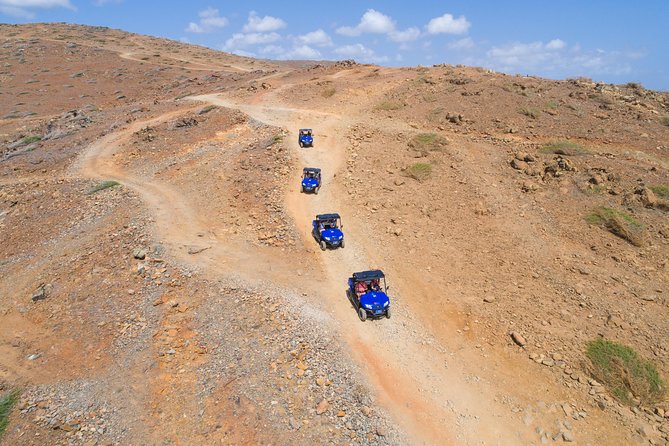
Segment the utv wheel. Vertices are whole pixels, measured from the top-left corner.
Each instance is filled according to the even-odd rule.
[[[301,142],[299,142],[299,144],[300,148],[304,148],[304,144]]]
[[[319,191],[320,187],[316,187],[314,190],[314,194],[315,194],[317,195]]]
[[[345,247],[345,243],[343,239],[342,240],[340,244],[340,247],[343,248]]]
[[[325,251],[327,247],[327,245],[325,241],[321,241],[320,244],[320,246],[321,250]]]
[[[389,308],[387,308],[386,313],[386,318],[388,318],[388,320],[391,316],[391,309]]]
[[[301,193],[305,193],[305,189],[303,185],[301,188]]]
[[[358,315],[361,321],[366,321],[367,317],[367,313],[365,309],[363,308],[359,308],[358,313]]]

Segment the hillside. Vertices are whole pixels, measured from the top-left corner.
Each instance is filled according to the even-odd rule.
[[[553,81],[459,66],[389,68],[345,62],[331,63],[259,61],[190,45],[108,29],[62,24],[0,25],[0,263],[0,396],[19,389],[2,445],[216,444],[523,445],[567,442],[584,445],[669,444],[669,405],[664,384],[654,389],[618,358],[612,365],[617,388],[587,352],[603,339],[629,346],[656,369],[665,384],[669,370],[669,93],[650,91],[637,84],[607,85],[584,79]],[[393,318],[361,322],[346,295],[346,281],[352,272],[378,268],[386,272]],[[340,212],[347,244],[343,249],[321,251],[310,230],[315,214]],[[304,166],[322,167],[323,185],[318,195],[299,193]],[[314,148],[298,147],[297,130],[314,128]]]

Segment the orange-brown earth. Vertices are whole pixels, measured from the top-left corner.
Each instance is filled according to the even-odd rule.
[[[665,444],[668,440],[667,402],[622,404],[594,380],[585,352],[588,342],[601,336],[630,345],[669,377],[669,231],[667,198],[653,192],[669,185],[669,95],[635,85],[615,86],[584,80],[556,81],[506,75],[467,67],[389,68],[353,64],[256,61],[185,44],[106,29],[60,25],[0,26],[0,299],[0,391],[22,389],[1,444],[22,445],[63,444],[383,444],[524,445],[563,442],[586,445]],[[361,323],[343,292],[350,272],[382,267],[391,286],[393,318]],[[340,212],[347,241],[345,249],[320,251],[309,232],[314,214]],[[585,218],[602,206],[625,212],[641,224],[631,243]],[[318,196],[299,193],[301,167],[323,167],[323,186]],[[315,147],[299,149],[296,129],[314,127]],[[579,144],[560,155],[545,149],[547,143],[567,140]]]

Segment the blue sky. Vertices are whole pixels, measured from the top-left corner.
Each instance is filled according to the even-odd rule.
[[[509,73],[529,74],[558,79],[582,76],[613,83],[638,82],[649,88],[669,90],[669,1],[655,0],[636,2],[616,0],[546,1],[528,0],[451,2],[419,0],[362,1],[346,0],[322,2],[316,1],[227,1],[39,0],[0,0],[0,23],[50,22],[55,21],[114,27],[129,31],[181,40],[239,54],[272,59],[347,59],[393,66],[430,65],[440,63],[475,65]]]

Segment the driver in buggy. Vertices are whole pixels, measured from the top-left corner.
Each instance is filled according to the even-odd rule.
[[[380,284],[378,279],[373,279],[371,282],[371,287],[370,285],[371,290],[376,291],[380,291]]]
[[[355,284],[355,289],[358,299],[368,291],[368,287],[366,283],[362,281]]]

